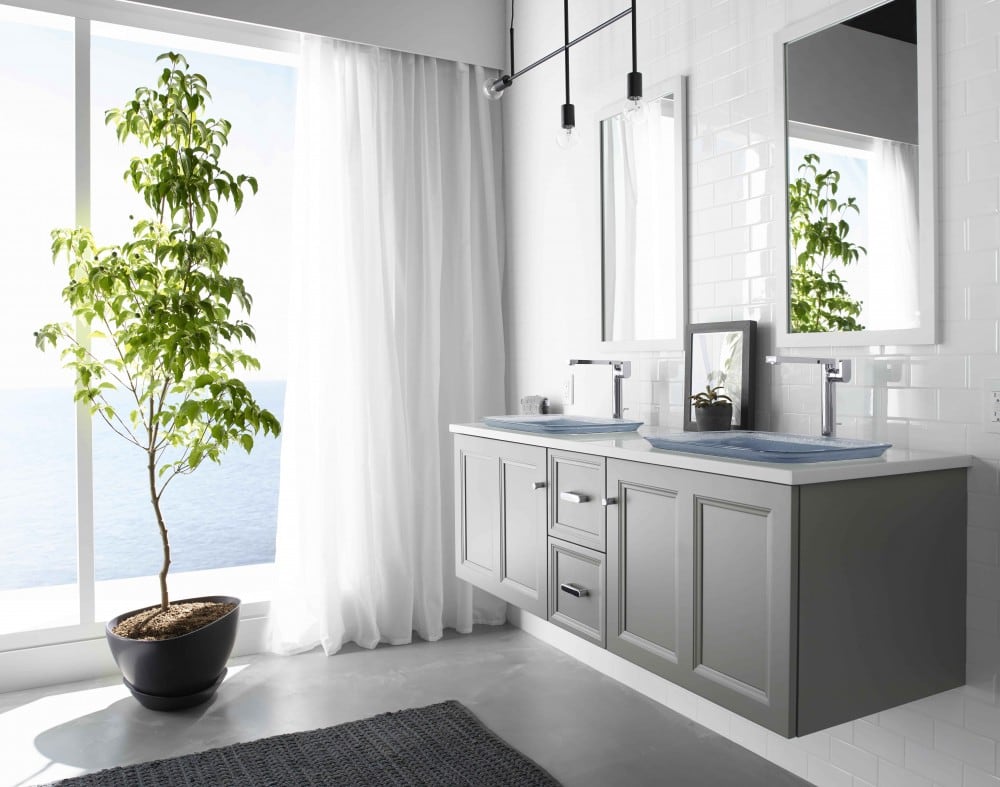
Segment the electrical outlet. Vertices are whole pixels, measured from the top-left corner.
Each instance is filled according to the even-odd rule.
[[[1000,433],[1000,379],[996,378],[984,380],[985,388],[985,429],[989,432]]]
[[[574,375],[569,373],[564,380],[563,393],[563,405],[572,405],[574,402]]]

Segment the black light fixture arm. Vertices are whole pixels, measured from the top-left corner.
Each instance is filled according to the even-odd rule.
[[[510,86],[512,82],[535,68],[593,35],[628,15],[633,13],[634,7],[634,0],[633,5],[608,19],[581,35],[549,53],[525,67],[508,75],[502,75],[494,81],[494,90],[501,91]]]

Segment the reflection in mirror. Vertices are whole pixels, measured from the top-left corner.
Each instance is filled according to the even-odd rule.
[[[919,83],[917,0],[895,0],[784,43],[786,145],[788,189],[788,333],[876,332],[926,328],[931,315],[922,315],[922,289],[933,291],[932,248],[921,253],[920,201],[922,124],[918,105],[928,92]]]
[[[695,430],[695,409],[690,400],[691,395],[714,388],[731,399],[733,404],[732,429],[753,429],[753,407],[756,331],[756,321],[728,322],[696,324],[688,327],[685,356],[685,393],[687,404],[685,409],[684,430]]]
[[[679,348],[684,316],[684,233],[683,208],[685,183],[683,163],[684,123],[682,94],[675,90],[647,103],[633,112],[616,114],[601,121],[603,250],[603,296],[602,341],[610,342],[674,341]]]

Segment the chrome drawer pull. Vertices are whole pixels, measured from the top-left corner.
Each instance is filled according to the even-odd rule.
[[[560,500],[571,503],[584,503],[590,501],[590,496],[581,493],[573,492],[562,492],[559,496]]]
[[[574,583],[562,583],[559,589],[577,598],[589,596],[589,590]]]
[[[547,485],[545,481],[536,481],[532,483],[532,489],[535,490],[544,489]]]
[[[601,499],[601,504],[606,507],[610,506],[617,505],[618,501],[618,497],[605,497]]]

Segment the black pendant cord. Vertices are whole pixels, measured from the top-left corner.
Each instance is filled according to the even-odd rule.
[[[509,33],[509,69],[510,73],[515,73],[514,47],[514,24],[515,0],[511,0],[511,9]]]
[[[632,0],[631,9],[631,33],[632,55],[632,71],[637,73],[637,25],[635,9],[635,0]]]
[[[637,22],[635,6],[635,0],[632,0],[631,7],[632,47],[632,70],[627,77],[627,89],[626,94],[629,101],[640,102],[643,93],[642,76],[637,67]]]
[[[571,102],[570,97],[570,52],[568,47],[569,41],[569,29],[568,8],[569,0],[564,0],[564,43],[566,47],[564,50],[565,66],[564,70],[565,82],[565,102],[568,106]]]
[[[565,102],[561,109],[561,127],[570,133],[575,127],[575,106],[571,103],[570,90],[570,50],[569,27],[569,0],[564,0],[564,65],[565,87]]]

